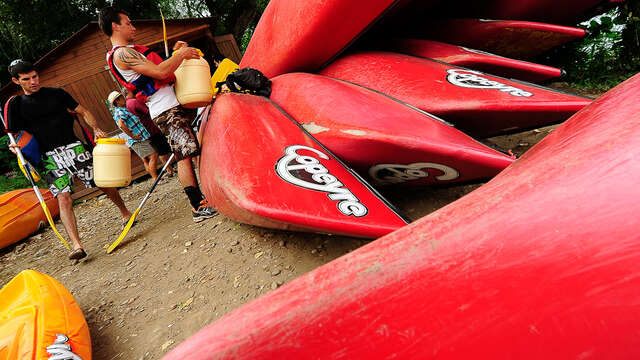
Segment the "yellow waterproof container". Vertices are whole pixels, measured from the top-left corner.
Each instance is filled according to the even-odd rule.
[[[224,82],[228,75],[232,73],[238,69],[238,65],[231,60],[227,58],[222,60],[211,78],[211,87],[213,90],[214,97],[218,93],[219,89],[216,86],[218,82]]]
[[[185,59],[174,73],[176,78],[175,85],[175,91],[177,99],[184,108],[196,108],[208,105],[212,100],[213,94],[210,85],[210,77],[211,77],[209,64],[202,57],[198,59]]]
[[[125,140],[117,138],[102,138],[97,140],[97,144],[93,151],[94,177],[94,181],[98,187],[116,187],[127,186],[131,181],[131,169],[130,150],[125,144]]]

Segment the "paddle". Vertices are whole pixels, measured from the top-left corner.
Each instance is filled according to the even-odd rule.
[[[107,253],[111,253],[119,244],[124,238],[132,226],[136,218],[142,207],[154,189],[165,172],[166,169],[170,164],[174,157],[173,152],[170,157],[165,164],[158,175],[154,183],[149,190],[138,207],[133,213],[119,237],[111,244],[107,250]],[[165,56],[168,57],[168,49],[166,29],[164,18],[160,9],[162,21],[163,29],[163,37],[165,52]]]
[[[42,208],[49,223],[55,233],[67,249],[70,249],[70,245],[68,243],[60,234],[56,228],[53,220],[49,210],[44,199],[37,186],[34,180],[30,171],[25,171],[23,172],[30,182],[35,193],[39,201]],[[20,151],[19,147],[14,147],[19,163],[27,164],[26,162],[21,151]],[[16,145],[16,141],[11,133],[7,133],[10,140],[11,144]]]
[[[167,57],[168,59],[169,53],[168,49],[167,36],[165,22],[165,20],[162,13],[162,11],[160,8],[160,13],[162,21],[163,33],[164,48],[165,52],[165,57]]]
[[[111,244],[107,250],[107,253],[111,253],[115,249],[128,233],[141,209],[147,200],[165,172],[166,168],[170,165],[174,157],[174,154],[172,154],[163,167],[157,177],[153,184],[139,205],[130,218],[122,232],[118,238]]]

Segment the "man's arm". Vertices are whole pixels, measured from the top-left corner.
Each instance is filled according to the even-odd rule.
[[[122,119],[119,119],[117,123],[121,130],[132,139],[140,140],[142,138],[139,136],[135,136],[131,131],[126,125]]]
[[[106,138],[107,134],[100,128],[95,118],[87,109],[80,105],[78,105],[74,111],[81,115],[85,120],[92,128],[94,132],[94,136],[97,140],[97,138]]]
[[[129,47],[122,47],[117,49],[113,55],[115,64],[122,70],[132,70],[155,79],[161,80],[170,76],[180,65],[184,59],[192,59],[199,58],[199,53],[195,48],[187,47],[182,47],[172,56],[168,59],[157,65],[146,59],[146,57],[136,50]]]

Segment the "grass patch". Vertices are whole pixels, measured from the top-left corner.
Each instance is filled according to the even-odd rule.
[[[26,188],[31,188],[31,184],[25,177],[21,175],[9,176],[10,177],[4,176],[0,176],[0,194],[2,194],[14,190]],[[39,188],[48,188],[43,180],[42,180],[37,183]]]

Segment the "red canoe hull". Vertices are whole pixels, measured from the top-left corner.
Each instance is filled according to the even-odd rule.
[[[405,225],[406,221],[393,210],[372,188],[344,166],[342,162],[318,143],[268,99],[256,96],[236,94],[226,94],[217,97],[207,121],[201,130],[203,134],[200,173],[203,191],[209,200],[220,213],[236,221],[264,227],[317,232],[373,238],[381,236]]]
[[[399,1],[395,0],[311,0],[301,1],[271,0],[261,17],[239,67],[252,67],[260,70],[269,78],[285,73],[297,71],[313,72],[338,54],[389,10]]]
[[[271,100],[279,105],[319,141],[352,168],[364,176],[374,185],[425,185],[444,184],[491,178],[513,162],[512,158],[480,143],[435,117],[401,103],[382,94],[348,83],[318,75],[299,73],[280,75],[273,79]]]
[[[338,259],[242,307],[200,331],[168,354],[164,359],[333,359],[372,358],[433,359],[640,359],[640,301],[640,279],[636,266],[640,262],[639,203],[640,104],[637,100],[640,76],[634,77],[567,121],[485,186],[417,222]]]
[[[589,99],[522,82],[518,82],[480,73],[427,59],[394,53],[376,52],[363,52],[341,57],[319,73],[323,75],[348,81],[381,92],[455,124],[458,129],[474,137],[486,137],[538,127],[562,122],[591,102]]]
[[[469,48],[433,41],[413,39],[390,39],[381,47],[385,50],[441,61],[449,64],[467,68],[503,77],[538,83],[562,76],[563,70],[539,64],[504,57]]]
[[[581,18],[599,4],[623,2],[619,0],[608,1],[598,0],[564,0],[561,2],[554,0],[521,0],[517,1],[509,0],[474,1],[456,1],[454,5],[450,3],[438,8],[438,13],[444,16],[452,15],[452,17],[469,17],[535,21],[546,22],[556,24],[564,24],[575,23],[577,19]]]
[[[565,43],[584,37],[586,33],[585,29],[535,22],[502,20],[466,19],[449,19],[441,20],[433,19],[424,28],[424,38],[486,51],[507,57],[524,59],[533,57]]]

